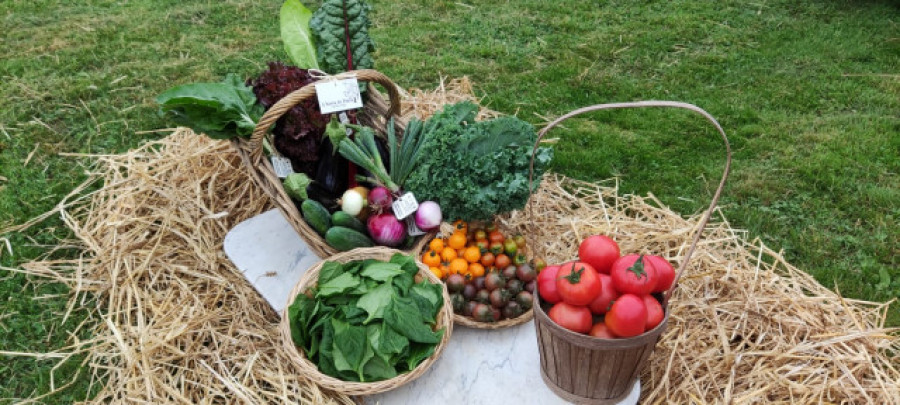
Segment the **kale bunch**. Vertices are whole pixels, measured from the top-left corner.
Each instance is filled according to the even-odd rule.
[[[517,117],[506,116],[486,121],[475,122],[474,118],[478,107],[470,102],[462,102],[447,107],[427,120],[423,125],[424,140],[417,154],[421,154],[417,165],[403,186],[413,193],[419,201],[432,200],[439,203],[445,219],[488,220],[496,215],[523,208],[529,197],[538,187],[541,177],[552,157],[552,149],[544,147],[538,148],[535,158],[534,184],[529,188],[529,171],[532,152],[537,136],[533,126]]]
[[[273,129],[275,148],[292,161],[295,170],[313,176],[315,171],[323,136],[329,117],[320,113],[317,97],[311,97],[299,103],[279,118]],[[248,83],[259,101],[267,110],[288,94],[316,80],[309,74],[307,70],[277,62],[268,62],[268,68],[258,78]]]

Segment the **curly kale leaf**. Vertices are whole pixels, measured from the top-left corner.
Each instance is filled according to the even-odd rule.
[[[327,73],[334,74],[354,69],[366,69],[374,67],[374,60],[372,54],[374,50],[374,43],[367,32],[370,24],[368,14],[370,7],[364,0],[325,0],[320,7],[314,12],[309,24],[314,36],[317,49],[317,56],[320,69]],[[348,37],[350,48],[348,52]]]
[[[528,180],[532,150],[537,137],[533,126],[517,118],[509,116],[475,123],[473,114],[466,114],[473,107],[469,102],[450,106],[427,121],[419,164],[405,183],[405,187],[415,195],[419,201],[433,200],[439,203],[446,219],[487,220],[498,214],[523,208],[529,197],[537,188],[541,177],[552,157],[552,149],[542,147],[538,149],[535,159],[535,182],[530,189]]]

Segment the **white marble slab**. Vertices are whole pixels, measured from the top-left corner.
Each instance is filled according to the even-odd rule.
[[[286,305],[289,293],[306,270],[320,260],[320,259],[305,243],[277,209],[273,209],[242,222],[229,231],[223,242],[224,251],[229,258],[276,311],[280,313]]]
[[[367,404],[403,405],[456,404],[502,404],[506,403],[551,405],[568,403],[548,389],[540,375],[540,362],[535,328],[532,321],[519,326],[497,330],[484,330],[456,327],[440,359],[420,378],[389,392],[364,398]],[[238,224],[225,236],[224,247],[225,253],[254,286],[279,313],[285,306],[289,292],[307,269],[320,260],[299,237],[278,210],[271,210]],[[640,393],[639,381],[628,397],[619,404],[636,404]]]

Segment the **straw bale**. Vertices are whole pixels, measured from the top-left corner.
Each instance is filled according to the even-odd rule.
[[[720,220],[709,224],[672,298],[669,327],[658,344],[642,376],[642,396],[644,403],[825,403],[900,404],[900,336],[897,329],[883,326],[889,304],[844,299],[783,259],[779,253],[731,228],[719,211]],[[619,195],[615,180],[600,184],[578,181],[556,174],[548,174],[524,211],[502,217],[501,227],[526,233],[538,256],[557,263],[577,258],[578,242],[585,236],[598,233],[607,234],[617,240],[623,252],[660,254],[679,266],[700,221],[700,215],[686,218],[672,211],[653,196]]]
[[[81,341],[74,338],[71,346],[48,353],[0,353],[64,360],[78,353],[88,353],[83,368],[101,388],[94,402],[207,403],[353,403],[349,397],[326,392],[302,378],[280,345],[278,317],[224,255],[221,246],[225,233],[239,222],[272,207],[241,168],[239,159],[228,144],[177,128],[170,136],[124,154],[96,156],[91,178],[46,215],[18,227],[0,230],[0,235],[32,225],[49,216],[59,214],[78,239],[59,244],[83,252],[76,260],[38,260],[15,270],[66,283],[72,288],[68,316],[76,307],[87,307],[92,339]],[[849,403],[900,404],[900,341],[897,330],[883,327],[888,304],[844,299],[784,260],[778,253],[730,226],[721,214],[709,225],[672,300],[669,326],[642,377],[643,403]],[[549,173],[526,210],[501,217],[501,227],[524,231],[536,254],[556,263],[575,257],[576,241],[591,233],[613,235],[624,251],[660,254],[679,264],[700,216],[684,217],[664,206],[652,196],[620,196],[615,180],[592,184]],[[434,91],[411,90],[404,101],[404,115],[428,116],[445,104],[465,99],[477,101],[466,78],[444,82]],[[483,108],[480,119],[497,113]],[[102,182],[102,188],[87,192],[95,182]]]

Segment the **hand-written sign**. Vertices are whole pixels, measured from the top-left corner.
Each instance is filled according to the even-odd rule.
[[[357,78],[349,78],[338,80],[327,80],[319,82],[315,84],[318,101],[321,112],[325,114],[359,108],[363,106]]]

